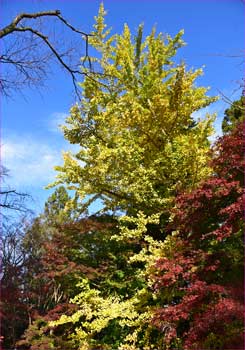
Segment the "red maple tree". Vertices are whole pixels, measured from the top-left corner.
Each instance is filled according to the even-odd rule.
[[[187,350],[214,349],[243,349],[243,239],[244,161],[244,148],[243,125],[239,124],[231,133],[219,138],[213,148],[213,158],[212,162],[213,174],[196,189],[189,193],[183,193],[176,198],[173,223],[170,229],[178,231],[174,253],[157,261],[153,273],[155,283],[154,288],[160,299],[162,305],[157,309],[152,323],[162,331],[166,342],[171,350],[180,345]],[[182,345],[178,344],[178,338],[183,340]]]

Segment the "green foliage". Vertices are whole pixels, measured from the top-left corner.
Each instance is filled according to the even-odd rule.
[[[244,121],[245,107],[245,96],[243,95],[242,95],[239,100],[234,101],[229,108],[224,111],[225,115],[222,123],[222,127],[223,133],[227,133],[233,130],[238,123],[242,121]]]
[[[78,199],[76,195],[72,200],[64,186],[59,186],[54,192],[48,199],[45,204],[44,213],[45,220],[53,225],[55,221],[58,224],[64,222],[73,221],[79,216],[78,203]]]

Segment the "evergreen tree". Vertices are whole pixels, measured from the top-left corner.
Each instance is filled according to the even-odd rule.
[[[224,113],[225,115],[222,124],[222,129],[225,134],[229,132],[240,122],[244,120],[245,108],[245,98],[244,93],[240,98],[240,99],[235,101],[231,104],[230,108],[226,109]]]

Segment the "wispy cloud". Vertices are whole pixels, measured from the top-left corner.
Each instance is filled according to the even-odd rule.
[[[60,129],[60,125],[64,125],[67,114],[62,112],[55,112],[50,115],[41,128],[42,131],[47,130],[37,136],[35,133],[31,134],[21,134],[17,135],[11,130],[3,130],[2,134],[5,135],[1,141],[1,162],[9,171],[8,183],[16,188],[26,188],[35,191],[35,188],[42,188],[55,180],[56,172],[53,167],[64,163],[63,162],[62,151],[66,151],[68,150],[74,153],[78,152],[79,146],[77,145],[73,145],[65,140]]]
[[[19,187],[24,186],[38,186],[42,187],[53,181],[55,176],[54,165],[61,164],[62,160],[61,150],[50,146],[39,140],[34,139],[30,136],[26,136],[25,138],[21,137],[9,137],[4,140],[2,144],[2,164],[9,169],[10,173],[9,182],[13,185]]]
[[[52,113],[49,119],[48,126],[48,130],[52,132],[58,133],[62,133],[61,132],[60,126],[65,124],[65,119],[67,118],[68,114],[61,112],[55,112],[53,113]]]

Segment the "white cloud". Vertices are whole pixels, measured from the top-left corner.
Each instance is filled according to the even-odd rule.
[[[3,141],[1,153],[2,155],[2,163],[10,172],[10,177],[8,182],[17,187],[34,186],[38,186],[42,187],[53,181],[56,173],[53,168],[56,165],[62,163],[62,159],[61,150],[44,143],[40,140],[35,140],[29,136],[24,138],[16,137],[8,138]]]

